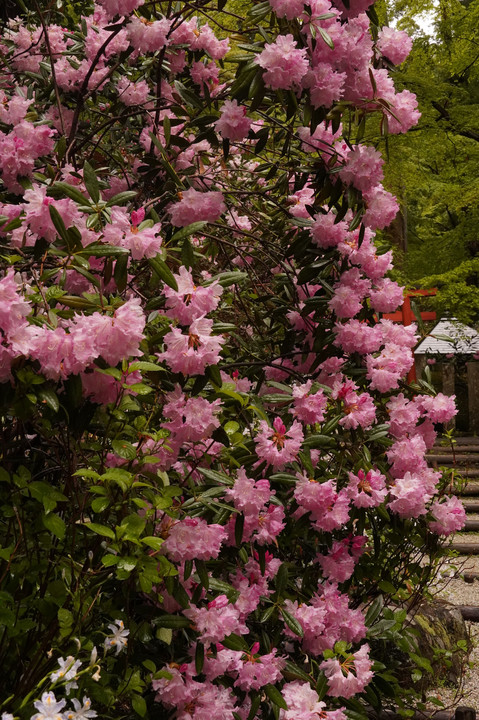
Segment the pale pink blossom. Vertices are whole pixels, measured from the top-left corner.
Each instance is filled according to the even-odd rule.
[[[286,17],[286,19],[291,20],[300,16],[304,9],[304,0],[269,0],[271,6],[275,13],[279,17]]]
[[[325,418],[325,412],[327,404],[327,397],[322,389],[314,393],[311,393],[312,381],[310,380],[301,385],[294,385],[292,392],[294,400],[293,407],[289,410],[293,416],[305,424],[313,424],[322,422]]]
[[[238,609],[228,601],[227,595],[219,595],[212,602],[208,603],[208,607],[199,607],[192,606],[182,613],[195,624],[197,630],[200,634],[199,638],[205,645],[221,642],[224,638],[232,633],[239,634],[246,634],[250,631],[245,624],[240,620],[240,614]]]
[[[258,656],[256,655],[258,648],[253,647],[251,654],[247,655],[243,664],[238,673],[238,678],[233,685],[244,691],[257,690],[268,684],[274,684],[282,679],[282,670],[285,666],[285,660],[281,657],[277,657],[277,650],[275,647],[269,654]]]
[[[464,528],[466,520],[466,515],[464,507],[461,501],[455,496],[451,496],[442,502],[436,501],[432,504],[430,511],[434,518],[428,525],[431,531],[439,535],[447,536]]]
[[[222,337],[211,335],[213,321],[201,316],[190,325],[187,333],[182,333],[179,328],[174,328],[163,337],[167,349],[161,353],[157,353],[158,358],[165,361],[174,372],[180,372],[186,375],[193,375],[204,374],[207,365],[215,365],[219,360],[219,353],[224,342]]]
[[[172,25],[172,21],[165,18],[159,20],[151,21],[133,15],[130,20],[127,26],[127,31],[128,37],[132,46],[141,53],[155,52],[163,48],[168,45],[170,41],[168,37],[170,29]]]
[[[264,50],[255,58],[255,62],[264,69],[263,79],[266,85],[274,90],[279,89],[290,89],[300,84],[308,69],[308,61],[306,55],[306,49],[302,48],[297,48],[297,44],[292,35],[288,34],[278,36],[275,42],[265,46]]]
[[[178,227],[182,227],[187,226],[197,221],[216,222],[226,209],[221,192],[214,191],[202,192],[198,191],[190,187],[187,191],[183,192],[180,201],[172,205],[169,210],[172,224]]]
[[[419,396],[415,401],[423,413],[434,423],[448,423],[457,414],[458,410],[455,401],[455,395],[448,396],[442,393],[439,393],[435,396]]]
[[[246,115],[247,110],[245,106],[239,106],[236,100],[226,100],[220,109],[221,115],[220,119],[216,121],[215,126],[216,130],[220,133],[222,137],[234,141],[238,141],[244,139],[247,135],[251,126],[252,121]]]
[[[273,422],[272,429],[265,420],[260,422],[260,432],[255,436],[256,448],[256,452],[261,461],[266,461],[267,465],[272,465],[274,469],[282,469],[287,463],[295,460],[303,442],[304,436],[300,423],[295,420],[288,430],[280,418],[276,417]]]
[[[369,658],[369,647],[366,643],[355,653],[349,656],[341,663],[336,659],[330,659],[323,661],[320,665],[328,680],[328,694],[332,696],[348,699],[358,693],[362,692],[371,680],[374,674],[371,670],[372,662]]]
[[[226,533],[223,527],[217,524],[209,524],[201,518],[186,517],[172,525],[161,549],[174,562],[197,559],[202,560],[207,560],[218,557],[223,542],[226,538]]]
[[[342,180],[347,184],[351,184],[360,191],[366,192],[383,180],[383,172],[382,168],[384,161],[380,152],[369,146],[362,145],[354,147],[356,148],[348,154],[345,165],[341,169],[339,173]]]
[[[205,287],[197,284],[193,280],[192,274],[182,265],[175,277],[179,289],[175,290],[166,286],[163,291],[166,298],[166,309],[165,314],[169,317],[175,319],[182,325],[187,325],[204,315],[214,310],[218,305],[223,289],[218,282],[214,282]]]
[[[359,508],[372,507],[376,507],[384,501],[387,495],[386,480],[385,476],[377,470],[370,470],[366,473],[361,469],[355,474],[352,472],[348,472],[349,482],[346,488],[346,493],[354,506]]]
[[[325,720],[346,720],[346,716],[343,712],[345,708],[328,711],[325,703],[319,700],[317,692],[306,682],[295,681],[286,683],[282,688],[281,692],[288,708],[287,710],[280,709],[279,720],[318,720],[319,717]]]
[[[392,63],[399,66],[408,56],[412,48],[412,40],[406,32],[389,27],[382,27],[378,34],[377,46],[381,53]]]

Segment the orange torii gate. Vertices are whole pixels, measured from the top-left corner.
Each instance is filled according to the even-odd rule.
[[[400,309],[393,313],[385,313],[382,317],[402,324],[406,327],[416,321],[416,316],[411,307],[411,298],[419,297],[434,296],[437,294],[437,287],[430,289],[426,289],[410,290],[405,293],[404,302]],[[436,321],[436,312],[432,311],[420,312],[420,316],[423,321]],[[407,379],[409,383],[417,381],[415,364],[408,373]]]

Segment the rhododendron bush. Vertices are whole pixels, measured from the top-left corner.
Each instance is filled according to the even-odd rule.
[[[406,712],[411,690],[401,687],[386,640],[417,660],[415,641],[405,624],[407,610],[430,578],[441,539],[463,526],[464,512],[457,498],[446,496],[448,480],[425,464],[439,425],[456,414],[453,400],[406,382],[416,338],[414,326],[405,328],[381,317],[402,303],[402,289],[387,277],[392,255],[375,246],[375,231],[390,224],[398,204],[382,185],[384,161],[378,149],[360,143],[365,121],[379,123],[384,134],[404,132],[419,119],[413,94],[394,90],[392,62],[403,62],[411,46],[404,33],[379,28],[368,0],[246,2],[241,17],[229,3],[197,0],[188,3],[100,0],[77,23],[57,11],[37,9],[7,23],[0,43],[0,292],[2,452],[1,470],[0,647],[3,718],[171,717],[188,718],[364,718],[367,706],[397,705]]]

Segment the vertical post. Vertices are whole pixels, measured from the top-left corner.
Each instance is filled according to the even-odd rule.
[[[454,395],[455,391],[455,368],[454,363],[448,362],[443,362],[442,367],[442,380],[443,388],[442,390],[444,394],[449,396]],[[455,418],[452,418],[447,424],[447,429],[455,429]]]
[[[457,706],[455,713],[454,720],[476,720],[476,710],[470,707],[464,706]]]
[[[469,425],[469,431],[475,434],[479,432],[479,363],[472,361],[467,363],[468,393]]]
[[[426,359],[425,355],[419,354],[420,355],[415,355],[415,366],[416,374],[418,379],[421,379],[422,376],[426,366]]]

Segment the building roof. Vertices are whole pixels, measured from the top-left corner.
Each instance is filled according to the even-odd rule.
[[[413,353],[418,354],[474,354],[479,352],[479,333],[472,328],[459,322],[454,318],[440,320],[429,334],[418,346]]]

